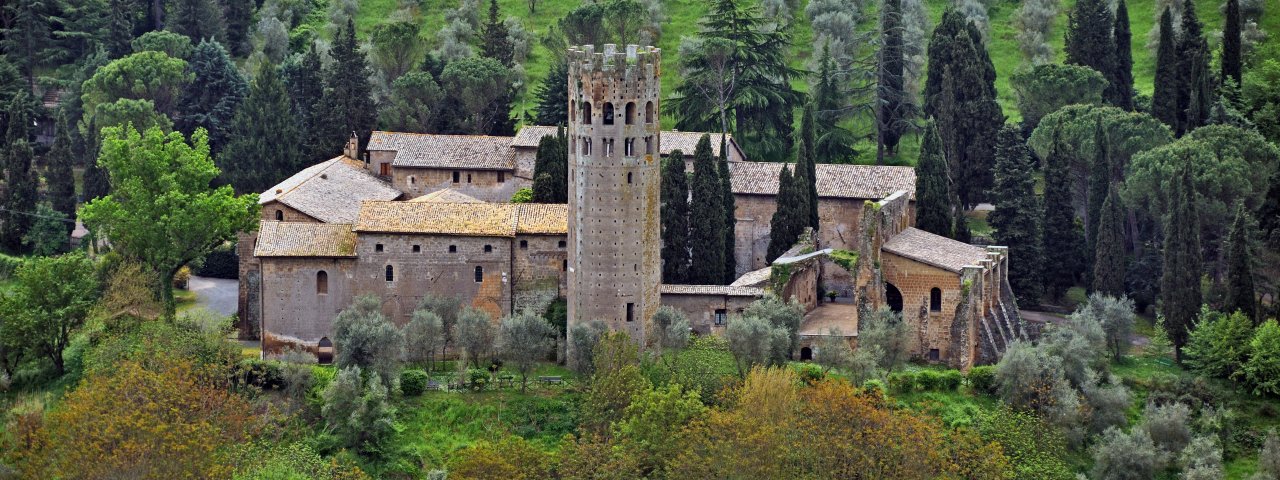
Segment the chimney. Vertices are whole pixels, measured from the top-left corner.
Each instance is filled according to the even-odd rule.
[[[352,132],[351,136],[346,144],[344,148],[344,156],[353,159],[359,159],[358,155],[359,151],[359,139],[355,132]]]

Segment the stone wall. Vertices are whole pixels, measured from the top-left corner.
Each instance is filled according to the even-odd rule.
[[[770,223],[776,208],[775,196],[768,195],[740,195],[735,195],[735,254],[737,269],[735,276],[767,266],[766,258],[770,237]],[[836,248],[856,251],[859,239],[857,234],[864,200],[843,198],[820,198],[819,203],[819,244],[821,248]],[[840,289],[852,288],[852,279],[846,272],[833,270],[824,273],[823,281],[825,288]]]
[[[275,353],[289,346],[312,348],[324,337],[332,338],[332,323],[337,314],[348,306],[358,292],[355,276],[357,268],[356,259],[292,258],[261,258],[261,285],[260,290],[263,328],[262,343],[264,352]],[[327,293],[320,293],[317,285],[320,272],[324,272],[327,279]]]
[[[670,306],[681,311],[688,317],[690,325],[694,333],[701,335],[712,334],[719,335],[723,333],[728,321],[740,315],[749,304],[756,300],[756,297],[703,294],[669,293],[662,293],[660,302],[665,306]],[[721,310],[724,314],[724,323],[716,324],[716,312]]]
[[[486,202],[508,202],[517,189],[533,185],[530,180],[517,178],[511,170],[475,170],[393,167],[391,180],[393,187],[404,192],[407,198],[413,198],[444,189],[452,189]],[[453,181],[456,172],[458,181]]]
[[[517,235],[515,242],[516,247],[513,252],[513,311],[518,312],[530,310],[540,314],[557,298],[565,296],[567,273],[567,252],[566,235]]]
[[[383,299],[383,312],[398,325],[406,324],[422,297],[428,293],[470,300],[470,306],[486,312],[495,319],[511,312],[511,239],[500,237],[474,237],[435,235],[362,233],[357,236],[356,250],[358,259],[352,286],[358,295],[373,294]],[[393,281],[386,281],[386,266],[392,266]],[[475,267],[482,268],[481,281],[476,282]],[[377,251],[380,243],[383,251]],[[456,250],[450,253],[450,246]]]
[[[881,268],[887,289],[891,285],[901,292],[903,300],[903,317],[916,333],[911,344],[912,356],[928,359],[931,350],[938,349],[938,361],[947,361],[953,357],[951,321],[955,316],[956,308],[963,301],[960,275],[950,271],[890,253],[884,252],[881,257]],[[930,297],[933,288],[939,289],[941,294],[940,308],[931,310]]]
[[[273,201],[261,205],[261,220],[266,221],[272,221],[276,220],[290,222],[320,223],[318,220],[278,201]]]
[[[253,255],[258,235],[256,231],[249,233],[239,233],[237,237],[236,252],[239,258],[238,275],[238,296],[236,326],[240,340],[256,340],[260,338],[262,313],[261,304],[261,260]]]
[[[535,174],[534,168],[536,163],[536,156],[537,148],[521,147],[514,148],[515,162],[516,169],[514,173],[516,177],[527,181],[531,184]]]

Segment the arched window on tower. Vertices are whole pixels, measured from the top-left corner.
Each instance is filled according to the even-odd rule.
[[[645,154],[653,154],[653,136],[645,136]]]
[[[603,109],[602,114],[603,124],[608,125],[614,125],[614,120],[615,114],[614,107],[612,103],[606,102]]]
[[[634,124],[636,119],[636,106],[634,102],[628,102],[625,107],[625,124],[630,125]]]
[[[275,212],[275,219],[278,221],[283,221],[284,219],[284,215],[282,210],[278,209]]]
[[[322,270],[317,272],[316,277],[316,293],[320,295],[326,295],[328,292],[328,276],[326,272]]]
[[[942,308],[942,294],[940,288],[935,287],[930,290],[930,311],[940,312]]]
[[[654,106],[652,101],[646,102],[645,113],[645,123],[649,124],[653,123],[654,111]]]
[[[592,108],[590,102],[584,102],[582,105],[582,113],[583,123],[589,125],[593,123],[592,118]]]
[[[634,138],[628,138],[624,140],[624,156],[631,157],[629,156],[634,156],[635,152],[634,147]]]

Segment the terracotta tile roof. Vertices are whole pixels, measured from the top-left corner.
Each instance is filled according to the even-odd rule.
[[[260,257],[355,257],[356,235],[350,224],[339,224],[296,222],[263,221],[260,225],[258,237],[254,255]]]
[[[692,155],[699,140],[705,133],[697,132],[662,131],[660,140],[661,146],[660,154],[665,156],[670,154],[673,150],[680,149],[687,157]],[[517,148],[536,148],[542,136],[552,136],[556,134],[556,127],[550,126],[524,126],[511,141],[511,146]],[[712,140],[711,144],[713,153],[718,155],[720,147],[719,134],[711,134]],[[733,136],[728,134],[728,140],[732,143]]]
[[[259,204],[277,201],[325,223],[351,223],[355,221],[362,200],[392,200],[400,197],[403,193],[371,174],[363,168],[363,163],[343,157],[339,157],[306,168],[281,182],[260,195]]]
[[[538,234],[567,234],[567,205],[489,203],[448,203],[371,201],[363,203],[354,230],[358,232],[413,233],[452,235],[514,237],[517,233]]]
[[[771,278],[772,266],[768,266],[761,269],[745,273],[731,284],[731,286],[740,287],[748,287],[761,286]]]
[[[446,188],[411,199],[410,201],[415,202],[455,203],[485,203],[485,202],[450,188]]]
[[[714,295],[756,297],[763,296],[765,291],[761,288],[753,287],[710,285],[688,285],[662,284],[660,287],[660,293],[666,295]]]
[[[954,272],[959,273],[964,266],[977,265],[988,256],[986,249],[910,227],[889,239],[882,247],[883,251]]]
[[[510,148],[512,138],[487,136],[420,134],[374,131],[369,141],[368,150],[377,151],[393,151],[397,153],[391,165],[398,167],[479,169],[484,170],[513,170],[515,166],[514,150]]]
[[[818,193],[820,197],[866,199],[880,199],[886,197],[899,190],[904,190],[914,198],[915,180],[915,172],[912,167],[829,164],[816,165]],[[776,195],[778,190],[777,179],[783,163],[773,162],[746,162],[730,162],[732,189],[735,194]]]

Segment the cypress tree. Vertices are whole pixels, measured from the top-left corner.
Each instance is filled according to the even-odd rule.
[[[815,156],[816,138],[814,112],[814,106],[811,102],[805,105],[799,134],[800,140],[798,151],[795,176],[801,182],[802,194],[808,201],[808,209],[804,214],[804,220],[807,225],[817,231],[819,227],[818,202],[818,194],[816,184],[816,173]]]
[[[0,246],[14,252],[19,251],[23,248],[22,239],[31,226],[38,199],[38,179],[32,165],[34,154],[30,141],[30,98],[24,89],[13,96],[7,111],[8,121],[3,152],[3,178],[5,188],[0,203]]]
[[[1124,296],[1126,267],[1124,222],[1125,216],[1117,189],[1112,187],[1107,195],[1102,206],[1095,245],[1092,275],[1092,291],[1118,298]]]
[[[1067,55],[1066,63],[1090,67],[1099,72],[1108,80],[1108,86],[1104,91],[1103,97],[1112,105],[1120,105],[1118,80],[1115,73],[1115,56],[1116,44],[1112,37],[1115,21],[1106,0],[1078,0],[1069,14],[1064,49]]]
[[[248,83],[236,67],[222,45],[215,41],[205,39],[195,47],[187,66],[188,72],[194,75],[194,81],[189,83],[182,95],[176,127],[189,136],[198,128],[204,128],[208,133],[211,153],[216,155],[226,143],[232,119],[248,90]]]
[[[247,97],[232,121],[230,127],[230,140],[225,147],[215,158],[225,181],[232,185],[237,192],[244,193],[262,192],[280,180],[302,169],[308,161],[302,155],[298,126],[293,117],[288,92],[275,66],[269,62],[261,62]]]
[[[796,242],[798,237],[803,231],[804,222],[800,216],[804,211],[797,206],[804,206],[803,194],[798,187],[802,184],[796,181],[790,170],[789,165],[784,165],[779,174],[778,182],[779,186],[778,193],[775,197],[775,209],[770,222],[770,241],[767,253],[766,261],[771,262],[791,248]]]
[[[877,73],[877,92],[878,100],[876,107],[878,136],[877,153],[877,164],[883,164],[884,155],[895,153],[906,121],[903,114],[905,93],[903,89],[905,64],[901,0],[886,0],[882,8],[881,17],[881,30],[882,46],[879,52],[879,59]]]
[[[1184,5],[1177,54],[1179,60],[1178,81],[1178,134],[1182,135],[1204,125],[1211,107],[1210,94],[1211,90],[1208,72],[1208,47],[1202,32],[1202,25],[1199,21],[1195,11],[1195,3],[1191,0],[1184,0]]]
[[[972,243],[972,233],[968,224],[968,219],[965,215],[963,209],[958,208],[954,210],[954,216],[953,223],[954,227],[950,238],[965,243]]]
[[[298,128],[302,135],[301,146],[301,156],[308,163],[337,153],[333,150],[332,142],[323,131],[320,115],[324,92],[321,59],[313,43],[308,50],[295,61],[289,59],[282,67],[282,74],[290,96],[292,107]]]
[[[1115,13],[1115,25],[1113,31],[1113,38],[1115,46],[1114,70],[1117,106],[1127,111],[1134,111],[1133,96],[1133,82],[1131,40],[1131,28],[1125,0],[1118,0]]]
[[[937,129],[931,121],[926,127],[920,152],[916,167],[916,227],[925,231],[944,236],[952,237],[952,209],[947,164]]]
[[[1035,302],[1039,298],[1042,290],[1041,270],[1043,262],[1040,220],[1042,209],[1035,191],[1035,163],[1017,125],[1005,125],[998,136],[992,196],[995,208],[989,215],[995,243],[1009,247],[1009,280],[1014,293],[1020,298]]]
[[[1239,311],[1256,320],[1257,316],[1257,308],[1256,293],[1253,276],[1253,258],[1251,252],[1252,231],[1248,212],[1242,202],[1237,202],[1235,217],[1223,248],[1227,257],[1227,289],[1224,310],[1229,313]]]
[[[567,85],[568,70],[566,61],[556,61],[553,65],[550,72],[536,90],[535,95],[538,100],[534,113],[535,121],[541,125],[566,125],[568,120],[568,94]]]
[[[249,32],[252,23],[255,4],[255,0],[223,0],[226,20],[226,41],[229,49],[236,57],[244,57],[250,53]]]
[[[1197,198],[1191,164],[1181,166],[1177,181],[1171,185],[1171,208],[1165,219],[1162,267],[1162,276],[1160,282],[1160,312],[1168,329],[1169,336],[1175,347],[1175,359],[1181,362],[1181,347],[1186,344],[1192,325],[1200,310],[1202,301],[1200,280],[1202,271],[1202,262],[1199,233],[1200,225],[1197,209]]]
[[[692,249],[692,258],[689,276],[689,283],[710,285],[720,283],[724,276],[724,218],[724,203],[721,193],[721,186],[709,137],[704,135],[698,142],[694,156],[694,173],[691,188],[692,199],[690,203],[698,208],[691,208],[689,242]]]
[[[535,159],[533,194],[533,203],[555,203],[560,204],[567,203],[568,191],[567,177],[568,171],[568,156],[567,135],[561,126],[555,136],[545,136],[540,139]]]
[[[226,27],[224,23],[224,13],[216,0],[173,0],[164,17],[166,29],[186,36],[194,42],[209,39],[220,41],[226,41]]]
[[[1178,127],[1178,70],[1179,66],[1177,47],[1172,24],[1172,14],[1168,8],[1160,16],[1160,34],[1156,60],[1156,71],[1153,81],[1154,88],[1151,111],[1152,115],[1167,125],[1176,132]]]
[[[732,188],[732,174],[728,161],[728,153],[727,136],[721,133],[718,169],[720,177],[721,195],[724,202],[725,224],[724,233],[725,263],[724,272],[725,276],[724,283],[728,284],[733,282],[736,277],[736,206]]]
[[[513,66],[513,48],[509,39],[508,29],[500,16],[500,11],[497,0],[490,0],[489,5],[488,20],[483,27],[482,52],[484,56],[495,59],[507,67]]]
[[[672,284],[682,284],[687,282],[690,268],[689,238],[689,205],[688,200],[689,190],[683,155],[681,150],[674,150],[663,162],[661,193],[661,206],[663,277],[663,283]]]
[[[1096,119],[1094,136],[1095,154],[1090,166],[1089,183],[1087,195],[1086,218],[1085,266],[1084,272],[1094,272],[1094,254],[1097,246],[1103,205],[1111,190],[1111,171],[1108,150],[1108,141],[1103,126],[1101,116]],[[1087,275],[1086,280],[1091,282],[1093,275]]]
[[[48,190],[48,199],[53,209],[66,215],[68,219],[76,219],[76,202],[75,181],[73,171],[73,164],[75,160],[69,126],[65,115],[60,110],[57,115],[56,134],[54,142],[50,150],[46,155],[46,165],[45,180]],[[66,223],[67,234],[71,233],[74,228],[74,223]]]
[[[1052,149],[1045,161],[1046,165],[1044,176],[1043,252],[1055,254],[1056,261],[1046,261],[1044,267],[1045,293],[1049,298],[1058,299],[1074,284],[1080,271],[1084,240],[1076,224],[1075,210],[1072,202],[1070,160],[1062,151],[1063,146],[1055,133]]]
[[[841,82],[836,78],[834,62],[830,54],[829,46],[824,44],[817,81],[814,87],[813,98],[816,109],[815,114],[817,122],[817,141],[814,153],[816,163],[841,163],[849,158],[856,140],[850,131],[840,126],[841,122],[850,115],[848,93]]]
[[[325,86],[320,108],[312,112],[314,121],[320,128],[323,138],[318,139],[327,154],[337,153],[349,139],[353,132],[358,135],[362,148],[366,146],[372,129],[376,122],[376,110],[371,94],[369,79],[371,75],[365,55],[357,47],[353,22],[349,19],[345,28],[339,32],[330,51],[333,61],[324,71]]]
[[[1227,0],[1224,19],[1221,67],[1221,79],[1232,79],[1238,87],[1241,83],[1242,71],[1241,44],[1241,14],[1238,0]]]

